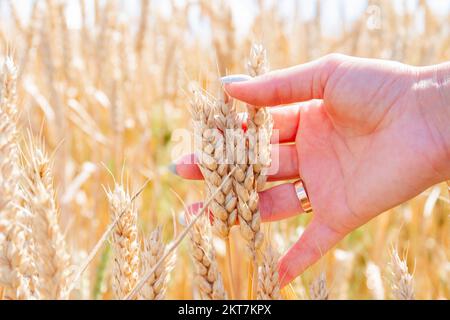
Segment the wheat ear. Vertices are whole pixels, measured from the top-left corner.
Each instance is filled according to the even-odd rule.
[[[119,184],[115,184],[114,191],[107,191],[107,195],[109,202],[112,219],[113,221],[118,216],[123,213],[117,224],[113,233],[114,264],[113,279],[113,289],[116,299],[121,299],[128,295],[136,284],[139,276],[139,249],[137,225],[137,211],[133,202],[128,192]]]
[[[270,164],[270,138],[272,131],[272,120],[268,112],[263,108],[257,109],[253,106],[247,105],[248,114],[247,123],[248,130],[244,133],[236,129],[236,141],[245,141],[246,153],[244,158],[238,158],[237,164],[240,170],[236,170],[234,184],[236,194],[238,198],[238,210],[241,234],[247,240],[249,252],[253,260],[257,261],[257,251],[261,246],[263,242],[263,234],[260,228],[261,219],[258,205],[259,201],[258,192],[262,190],[265,184],[266,178],[266,172]],[[267,62],[266,51],[262,46],[254,45],[251,51],[250,58],[247,65],[251,75],[260,75],[266,71]]]
[[[328,300],[329,298],[329,293],[326,282],[326,278],[325,273],[322,272],[311,284],[310,287],[310,296],[311,300]]]
[[[230,104],[218,101],[208,97],[198,90],[194,90],[193,96],[191,102],[191,111],[193,122],[197,157],[199,162],[199,167],[205,179],[208,195],[213,194],[219,187],[226,178],[230,170],[230,167],[225,159],[226,151],[224,136],[218,129],[225,130],[233,121],[237,121],[236,113]],[[237,217],[237,211],[236,209],[237,199],[232,189],[232,181],[228,180],[222,189],[216,194],[209,207],[214,216],[214,227],[216,232],[223,238],[227,238],[231,227],[235,224]]]
[[[203,215],[210,204],[212,200],[228,181],[233,174],[235,170],[233,168],[226,178],[215,192],[209,197],[205,200],[204,205],[197,214],[197,216],[193,217],[186,228],[182,231],[172,243],[170,247],[159,260],[151,270],[144,274],[133,289],[124,299],[128,300],[132,299],[141,289],[145,283],[152,275],[161,264],[169,257],[182,241],[186,236],[190,235],[192,229],[198,221]]]
[[[19,156],[19,152],[17,140],[17,108],[16,103],[17,97],[16,92],[17,70],[11,57],[7,57],[3,65],[3,79],[0,94],[0,174],[0,233],[5,232],[8,223],[15,220],[15,214],[17,210],[14,206],[19,200],[19,192],[17,182],[20,175],[20,169],[18,165]]]
[[[24,169],[20,185],[22,190],[24,206],[29,212],[32,218],[32,231],[35,248],[34,253],[34,257],[39,277],[39,288],[43,299],[67,299],[69,293],[67,290],[71,274],[70,271],[71,264],[70,257],[67,251],[64,237],[58,222],[59,215],[56,203],[50,161],[44,149],[41,145],[34,143],[30,134],[29,142],[23,153],[22,161]]]
[[[192,255],[196,273],[196,279],[202,299],[209,300],[223,300],[227,298],[227,296],[224,288],[221,274],[219,271],[215,255],[215,252],[211,240],[211,230],[208,219],[205,217],[201,217],[193,227],[190,234],[192,249]]]
[[[279,255],[276,252],[270,245],[268,245],[263,255],[261,265],[259,269],[259,279],[258,292],[257,296],[259,300],[280,300],[281,298],[279,281],[278,268],[277,269]]]
[[[165,260],[163,264],[158,267],[140,291],[140,299],[147,300],[160,300],[164,299],[168,283],[170,277],[170,273],[173,268],[175,261],[175,254],[172,254],[169,258]],[[144,247],[141,254],[141,275],[143,275],[150,271],[162,257],[168,248],[163,242],[162,235],[162,228],[158,227],[152,232],[148,238],[144,240]]]
[[[241,130],[235,130],[235,140],[239,145],[239,141],[244,141],[244,145],[236,148],[237,154],[235,163],[238,169],[234,176],[234,186],[235,192],[238,198],[238,210],[240,230],[242,235],[247,242],[247,248],[253,264],[253,269],[251,295],[253,299],[258,291],[258,251],[261,247],[263,243],[264,237],[261,227],[261,218],[259,208],[259,197],[258,192],[263,190],[266,180],[267,170],[271,163],[270,150],[270,140],[273,125],[270,114],[263,108],[257,109],[253,106],[247,104],[247,130],[245,133]],[[257,45],[253,45],[251,49],[250,57],[247,64],[248,72],[253,76],[261,75],[267,71],[267,56],[264,47]],[[245,149],[244,156],[239,155],[241,147]]]
[[[0,285],[4,287],[4,296],[8,299],[34,299],[40,297],[36,288],[36,271],[30,250],[31,236],[29,226],[29,215],[23,210],[18,209],[21,198],[17,182],[20,178],[19,155],[19,149],[17,141],[17,115],[16,92],[17,70],[11,57],[7,57],[3,67],[3,80],[0,95],[0,219]]]
[[[35,266],[32,257],[26,249],[29,243],[27,233],[20,224],[13,224],[8,229],[4,238],[0,240],[0,285],[5,286],[4,298],[12,300],[31,300],[38,299],[39,295],[36,287],[37,279]]]
[[[216,190],[220,190],[214,198],[209,207],[214,217],[213,224],[215,232],[226,241],[226,253],[228,277],[230,282],[231,298],[233,299],[235,295],[234,282],[231,257],[231,247],[229,235],[231,229],[235,224],[237,220],[237,199],[230,179],[221,191],[219,187],[225,180],[231,169],[229,162],[229,135],[233,133],[236,128],[240,126],[237,118],[237,114],[232,101],[223,93],[224,99],[217,99],[209,98],[198,90],[195,89],[191,103],[191,110],[193,122],[195,139],[196,151],[199,156],[199,166],[205,179],[207,188],[207,195],[213,194]]]
[[[390,251],[391,259],[389,265],[392,277],[391,284],[392,293],[395,299],[400,300],[414,300],[414,291],[413,276],[409,273],[408,268],[406,261],[401,259],[396,248],[392,247]]]

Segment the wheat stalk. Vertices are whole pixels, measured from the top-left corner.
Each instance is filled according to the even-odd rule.
[[[259,280],[258,291],[257,296],[259,300],[280,300],[281,298],[279,281],[278,268],[278,260],[279,256],[276,252],[272,247],[273,246],[268,245],[263,255],[262,260],[261,266],[259,268]]]
[[[392,293],[395,299],[400,300],[414,300],[414,289],[413,276],[409,273],[408,268],[406,261],[401,259],[396,248],[392,247],[390,251],[391,261],[389,265],[392,277],[391,281],[391,285]]]
[[[125,191],[121,185],[115,184],[114,191],[108,190],[107,195],[109,202],[112,219],[113,220],[124,212],[123,216],[119,220],[113,233],[114,264],[113,277],[113,289],[116,299],[121,299],[131,292],[136,284],[139,276],[139,249],[137,225],[137,211],[133,202],[129,194]]]
[[[310,287],[310,298],[313,300],[328,300],[329,296],[329,293],[326,282],[326,278],[325,273],[322,272],[311,284]]]
[[[211,240],[211,235],[209,222],[206,217],[201,217],[197,223],[193,227],[190,234],[192,249],[192,256],[196,272],[196,279],[202,299],[211,300],[223,300],[227,298],[227,296],[224,288],[221,274],[219,271],[215,256],[215,252]]]
[[[24,169],[22,178],[20,183],[23,195],[24,208],[30,213],[32,221],[32,233],[35,246],[34,258],[39,276],[39,288],[43,299],[67,299],[69,293],[67,290],[71,274],[69,269],[71,265],[70,257],[66,248],[65,240],[59,225],[58,220],[59,215],[55,198],[55,191],[53,185],[53,178],[50,167],[50,161],[43,147],[33,142],[30,133],[29,142],[23,153],[22,161]]]
[[[161,266],[157,267],[155,271],[140,291],[140,299],[147,300],[160,300],[164,299],[168,283],[170,277],[170,273],[174,266],[175,260],[175,254],[172,254],[170,258],[165,260]],[[162,234],[162,228],[158,227],[149,235],[148,239],[144,239],[144,247],[141,254],[141,275],[145,274],[152,269],[168,249],[166,245],[163,243]]]
[[[140,9],[141,14],[140,18],[139,27],[136,37],[135,46],[136,55],[140,58],[142,51],[144,48],[146,32],[147,32],[148,16],[150,5],[150,1],[148,0],[141,0]]]

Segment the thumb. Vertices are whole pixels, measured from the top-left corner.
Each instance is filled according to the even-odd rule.
[[[313,219],[300,238],[288,251],[281,259],[279,263],[279,272],[281,288],[286,285],[299,275],[307,268],[313,264],[339,241],[346,235],[337,232],[328,226],[318,220]]]
[[[285,69],[276,70],[249,80],[241,82],[234,82],[225,84],[225,90],[231,96],[252,105],[259,106],[272,106],[316,99],[322,99],[325,86],[329,77],[335,68],[341,63],[345,56],[337,54],[331,54],[314,61],[300,65]]]

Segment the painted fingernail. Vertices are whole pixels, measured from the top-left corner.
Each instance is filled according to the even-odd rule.
[[[179,175],[177,171],[177,167],[175,163],[171,163],[168,167],[168,170],[174,174],[178,176]]]
[[[233,74],[235,75],[230,75],[222,77],[220,79],[223,84],[227,84],[231,83],[248,81],[248,80],[252,79],[252,77],[248,75],[242,74]]]

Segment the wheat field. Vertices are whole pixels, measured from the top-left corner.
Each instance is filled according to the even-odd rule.
[[[436,185],[413,199],[394,208],[353,232],[285,289],[278,288],[277,258],[297,239],[312,216],[302,215],[283,221],[260,225],[259,210],[251,202],[261,185],[272,186],[274,182],[265,182],[264,170],[269,164],[262,159],[257,171],[254,166],[222,170],[208,161],[199,163],[206,181],[185,181],[170,172],[169,165],[185,152],[193,152],[195,119],[207,127],[212,105],[219,104],[228,125],[232,119],[230,105],[223,101],[219,78],[224,75],[248,73],[253,76],[267,71],[306,62],[333,52],[357,56],[395,60],[414,65],[428,65],[450,60],[450,4],[443,0],[439,11],[427,1],[393,1],[381,0],[355,1],[363,10],[349,18],[343,1],[337,1],[338,11],[327,1],[249,1],[250,15],[237,14],[236,1],[156,1],[148,0],[134,1],[133,10],[125,10],[132,2],[115,0],[45,0],[26,1],[0,0],[0,239],[0,299],[326,299],[448,299],[450,295],[450,191],[446,184]],[[186,206],[207,199],[220,218],[212,225],[203,217],[194,218],[186,214]],[[256,111],[248,108],[256,132],[271,137],[271,121],[264,110]],[[229,176],[238,170],[260,182],[249,186],[243,180],[230,186]],[[235,211],[235,205],[245,201],[252,212]]]

